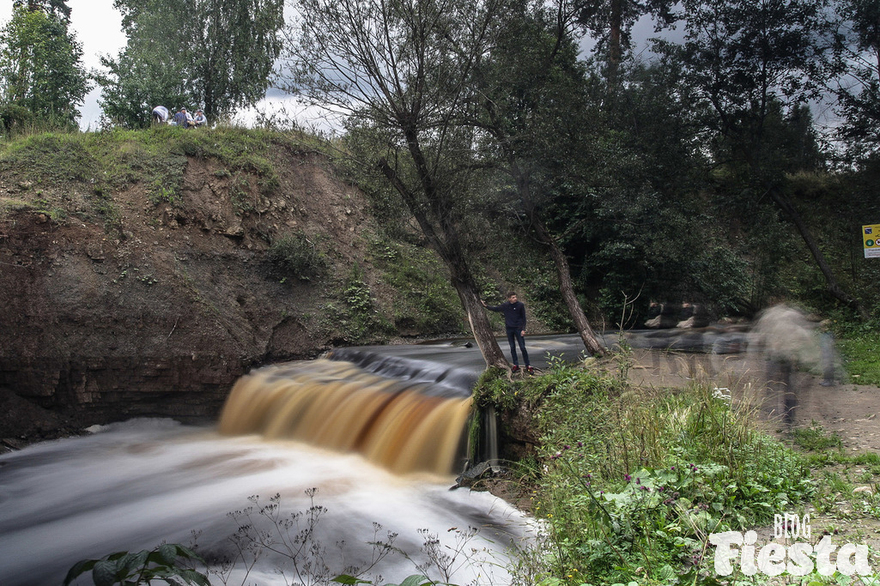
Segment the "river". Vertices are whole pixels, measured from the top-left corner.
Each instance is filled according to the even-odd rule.
[[[368,543],[388,540],[393,533],[395,551],[370,569],[366,577],[394,581],[417,572],[417,565],[430,562],[432,550],[457,554],[428,572],[436,578],[447,576],[458,583],[506,584],[506,551],[531,539],[533,522],[501,500],[487,493],[455,488],[453,471],[414,468],[396,473],[358,453],[333,450],[282,434],[266,434],[267,423],[245,432],[182,425],[167,419],[143,419],[90,428],[90,435],[36,444],[0,457],[0,582],[5,586],[43,586],[61,583],[68,569],[79,560],[99,558],[114,552],[151,549],[164,542],[192,545],[216,567],[249,543],[235,540],[241,526],[251,524],[268,535],[280,529],[296,544],[298,532],[308,529],[309,512],[321,512],[307,543],[294,563],[291,555],[263,553],[249,570],[253,557],[247,550],[226,576],[212,576],[213,583],[275,585],[296,583],[296,571],[313,575],[305,583],[316,583],[323,577],[370,566],[379,551]],[[294,363],[260,369],[245,379],[260,381],[258,392],[275,393],[260,386],[264,381],[305,377],[325,385],[342,381],[362,392],[367,383],[350,383],[359,377],[392,380],[394,397],[426,397],[435,403],[466,401],[479,368],[479,351],[453,342],[415,348],[399,346],[389,350],[390,358],[357,359],[371,370],[392,372],[383,377],[346,363],[335,363],[315,373],[315,366],[329,361]],[[421,439],[439,449],[448,443],[459,444],[460,428],[444,442],[430,436]],[[276,518],[258,513],[260,509],[277,501],[280,506]],[[340,406],[339,396],[327,389],[323,403]],[[410,442],[406,438],[385,450],[403,450]],[[264,411],[275,415],[286,407],[273,405]],[[416,406],[417,419],[427,418],[424,406]],[[76,584],[91,583],[85,575]],[[349,431],[350,423],[335,425]],[[260,401],[250,396],[247,405]]]
[[[260,584],[318,583],[326,576],[371,567],[365,576],[394,582],[416,572],[419,564],[430,562],[430,551],[452,555],[428,572],[430,576],[459,583],[506,584],[508,551],[534,539],[535,522],[491,494],[451,488],[460,459],[469,392],[483,366],[478,348],[464,340],[415,345],[335,350],[333,359],[275,365],[255,371],[237,383],[218,426],[191,427],[165,419],[146,419],[93,427],[89,435],[37,444],[0,457],[0,581],[6,586],[43,586],[61,583],[68,569],[78,560],[103,557],[113,552],[151,549],[164,542],[192,545],[218,569],[225,558],[235,561],[224,576],[212,576],[214,584]],[[529,337],[532,364],[541,370],[549,368],[551,355],[576,360],[583,349],[577,336]],[[286,533],[304,554],[265,554],[255,561],[239,528],[250,526],[280,543]],[[686,351],[720,350],[740,335],[717,332],[675,342]],[[666,347],[668,334],[649,332],[628,336],[633,348]],[[369,543],[386,541],[395,534],[393,553],[374,565],[377,549]],[[398,411],[394,421],[383,420],[391,405]],[[399,465],[396,453],[412,451]],[[664,365],[657,362],[649,371],[661,372]],[[431,427],[420,429],[417,424],[431,420]],[[678,373],[677,359],[667,361]],[[313,577],[300,581],[297,571]]]

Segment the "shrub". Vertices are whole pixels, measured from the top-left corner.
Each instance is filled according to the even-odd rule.
[[[273,241],[268,252],[268,258],[273,263],[276,272],[281,279],[291,277],[304,281],[308,281],[322,274],[326,268],[326,260],[313,241],[308,238],[304,232],[298,231],[285,234]]]
[[[384,281],[396,289],[393,320],[399,330],[413,330],[423,333],[447,333],[463,331],[461,304],[448,279],[448,273],[436,254],[431,250],[388,240],[378,240],[371,241],[371,248],[375,263],[384,273]]]
[[[485,397],[504,405],[515,392],[523,408],[535,411],[535,423],[541,435],[535,490],[531,505],[535,514],[545,520],[547,529],[546,570],[556,584],[613,583],[666,584],[703,579],[712,573],[711,561],[702,560],[709,533],[739,529],[765,522],[814,494],[815,488],[804,459],[781,443],[761,433],[753,426],[754,412],[746,404],[733,402],[728,391],[697,384],[683,390],[630,388],[622,376],[609,374],[605,366],[567,364],[555,359],[547,375],[513,383],[506,394],[498,389],[501,379],[486,380]]]
[[[204,566],[204,560],[193,551],[179,544],[164,544],[151,551],[144,550],[136,553],[118,552],[96,560],[83,560],[74,565],[69,571],[63,583],[67,586],[82,574],[91,571],[93,582],[96,586],[112,586],[116,584],[127,586],[148,585],[160,580],[168,584],[184,584],[198,586],[211,586],[207,576],[189,567],[194,562]]]

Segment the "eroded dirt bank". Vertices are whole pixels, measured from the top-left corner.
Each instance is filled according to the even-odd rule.
[[[139,416],[170,416],[188,422],[215,418],[234,380],[256,363],[316,356],[340,334],[321,320],[321,308],[341,274],[356,262],[364,266],[364,279],[372,279],[366,238],[375,230],[363,194],[335,177],[328,162],[318,154],[279,149],[274,154],[279,183],[270,190],[262,188],[260,176],[230,172],[214,159],[188,157],[181,192],[173,201],[159,200],[139,182],[108,195],[89,191],[89,179],[62,185],[36,184],[9,172],[0,176],[0,424],[0,436],[10,443],[54,437],[89,425]],[[279,277],[266,255],[272,238],[295,231],[323,243],[331,265],[325,278],[309,281]],[[96,198],[103,198],[111,213],[92,215]],[[45,211],[53,206],[63,206],[61,215]]]

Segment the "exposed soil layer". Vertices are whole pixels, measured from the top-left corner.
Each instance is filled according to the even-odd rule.
[[[314,357],[327,348],[340,333],[319,318],[321,305],[328,302],[328,291],[355,262],[362,264],[366,281],[374,278],[369,266],[367,236],[376,231],[363,194],[335,177],[328,161],[318,154],[278,149],[274,154],[280,184],[269,193],[261,188],[259,176],[231,175],[214,159],[188,157],[181,195],[171,203],[150,197],[142,184],[133,184],[112,194],[113,221],[89,213],[89,181],[56,186],[38,185],[5,174],[0,177],[0,363],[0,438],[10,445],[68,434],[86,426],[139,416],[164,416],[190,422],[215,419],[233,382],[252,366],[266,362]],[[331,269],[319,282],[279,277],[266,253],[274,237],[295,232],[325,243]],[[47,199],[63,202],[69,212],[57,220],[37,206]]]

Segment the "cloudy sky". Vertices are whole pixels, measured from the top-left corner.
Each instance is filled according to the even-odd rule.
[[[121,29],[121,14],[113,8],[113,0],[69,0],[68,4],[71,8],[71,25],[75,32],[77,39],[82,43],[84,54],[83,58],[85,67],[91,69],[99,67],[99,55],[114,55],[126,44],[126,38]],[[82,110],[82,117],[80,121],[82,128],[97,127],[101,112],[98,103],[100,90],[95,88],[87,97]],[[11,4],[11,0],[0,0],[0,2]]]
[[[83,48],[84,53],[83,58],[84,65],[88,70],[100,68],[99,55],[115,56],[126,43],[126,38],[121,29],[121,15],[113,6],[113,0],[68,0],[68,4],[71,8],[71,26]],[[95,88],[87,96],[81,112],[80,125],[82,129],[96,129],[99,125],[101,110],[98,101],[100,97],[100,88]],[[264,111],[277,111],[283,108],[297,116],[302,115],[304,124],[310,119],[302,107],[298,106],[289,97],[284,98],[276,90],[270,99],[262,102],[257,107]],[[0,0],[0,25],[5,24],[11,16],[13,0]],[[247,123],[253,120],[255,112],[243,112],[239,121]]]
[[[125,43],[126,39],[121,29],[121,14],[113,8],[113,0],[69,0],[68,4],[71,8],[72,27],[75,31],[77,40],[82,43],[84,52],[84,64],[87,69],[97,68],[99,64],[99,54],[115,55]],[[100,117],[100,107],[98,106],[99,90],[95,89],[88,96],[82,112],[81,127],[86,128],[90,125],[95,128]],[[0,23],[6,23],[11,18],[13,0],[0,0]]]
[[[126,38],[121,29],[121,15],[113,6],[113,0],[68,0],[68,4],[71,8],[71,26],[84,50],[83,60],[85,66],[88,70],[100,68],[99,55],[115,56],[126,43]],[[328,122],[321,117],[296,104],[292,98],[283,96],[277,91],[270,91],[270,97],[258,104],[257,108],[265,112],[282,112],[297,118],[301,123],[327,129]],[[80,125],[82,129],[96,129],[100,123],[101,110],[98,101],[100,97],[100,88],[95,88],[87,96],[81,112]],[[644,39],[653,33],[650,21],[646,19],[635,26],[634,37]],[[7,22],[12,15],[12,0],[0,0],[0,24]],[[237,120],[247,124],[255,118],[255,111],[243,112]],[[171,107],[176,105],[165,105]]]

